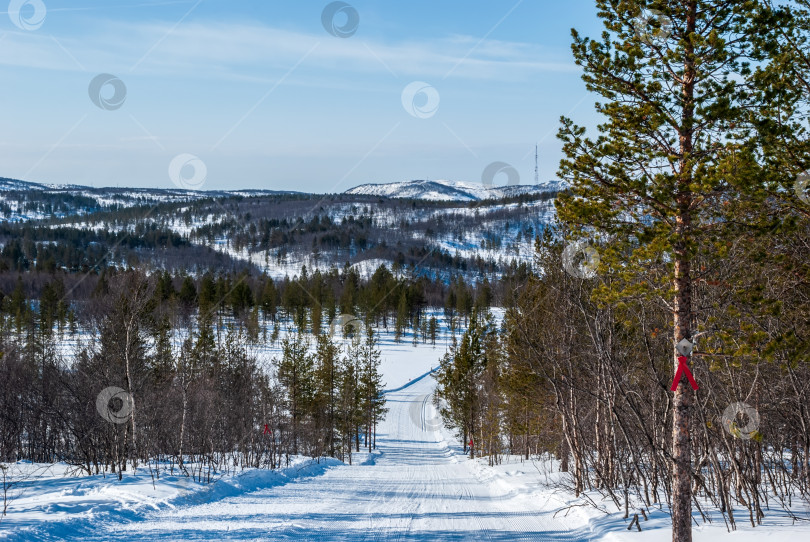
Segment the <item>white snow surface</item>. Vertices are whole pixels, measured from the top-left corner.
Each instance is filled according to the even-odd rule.
[[[163,541],[192,540],[248,540],[349,541],[385,540],[426,541],[488,540],[495,541],[577,541],[584,540],[660,542],[671,539],[666,512],[653,510],[641,533],[625,530],[628,523],[616,510],[606,515],[588,507],[569,507],[574,501],[570,494],[547,486],[562,476],[551,461],[523,461],[514,456],[493,467],[462,455],[454,439],[442,427],[429,399],[435,385],[430,377],[413,380],[407,387],[386,393],[390,412],[379,428],[376,452],[355,454],[353,465],[323,458],[318,462],[297,456],[290,466],[274,471],[250,469],[205,486],[177,476],[164,476],[153,484],[147,469],[125,475],[121,483],[114,477],[70,477],[64,464],[53,466],[11,503],[8,516],[0,522],[0,540]],[[743,542],[807,540],[810,526],[794,524],[772,509],[761,527],[754,529],[741,524],[736,532],[727,533],[721,521],[695,527],[694,540]]]
[[[649,511],[649,521],[642,521],[643,532],[629,531],[622,511],[593,492],[588,494],[605,512],[586,506],[556,482],[566,479],[556,461],[507,457],[501,464],[489,466],[486,459],[471,460],[463,454],[457,438],[443,426],[431,399],[436,384],[429,372],[446,350],[448,339],[444,333],[436,345],[412,346],[409,335],[396,344],[390,333],[379,333],[389,413],[378,429],[377,450],[353,455],[352,466],[330,458],[293,457],[290,465],[276,470],[248,469],[237,474],[219,475],[209,486],[165,471],[155,481],[144,464],[118,481],[116,476],[80,476],[66,464],[47,465],[18,462],[6,470],[12,480],[23,480],[10,489],[7,515],[0,518],[0,541],[41,541],[178,541],[182,540],[409,541],[605,541],[664,542],[672,539],[666,506]],[[740,520],[737,532],[728,533],[720,515],[711,513],[713,522],[695,527],[694,542],[808,541],[810,522],[793,524],[783,511],[770,509],[761,527],[752,528]]]

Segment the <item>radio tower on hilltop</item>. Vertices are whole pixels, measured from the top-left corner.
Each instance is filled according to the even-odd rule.
[[[539,184],[539,169],[538,164],[539,166],[538,155],[538,145],[536,145],[535,148],[535,159],[534,180],[534,184],[537,185]]]

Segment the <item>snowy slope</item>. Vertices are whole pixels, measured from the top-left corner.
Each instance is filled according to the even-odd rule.
[[[19,190],[45,190],[49,187],[41,184],[22,181],[14,179],[0,177],[0,192],[4,191]]]
[[[469,460],[461,451],[458,439],[444,427],[431,399],[436,384],[429,374],[445,351],[448,342],[446,322],[442,322],[442,334],[435,347],[422,344],[414,347],[408,334],[400,344],[393,341],[392,331],[379,330],[388,413],[378,428],[377,451],[356,453],[350,466],[335,459],[292,457],[290,465],[277,470],[247,469],[236,474],[215,475],[213,485],[201,484],[181,475],[166,464],[142,464],[136,472],[127,471],[120,483],[115,476],[77,476],[71,466],[19,463],[9,466],[10,479],[21,481],[10,489],[8,514],[0,519],[0,540],[132,541],[229,540],[351,541],[392,540],[415,541],[573,541],[663,542],[671,539],[666,505],[650,508],[641,533],[629,532],[622,511],[593,491],[586,493],[604,512],[582,504],[562,483],[567,479],[556,461],[547,458],[526,461],[516,456],[501,457],[501,463],[490,467],[485,459]],[[773,508],[767,512],[762,526],[754,529],[742,524],[735,533],[727,533],[721,518],[695,527],[694,542],[719,542],[804,541],[810,533],[808,524],[794,523],[785,513]],[[255,354],[266,360],[279,352],[277,344]],[[162,468],[159,478],[152,478],[155,467]]]
[[[31,507],[30,523],[8,533],[10,540],[81,540],[85,541],[128,540],[319,540],[350,541],[373,540],[515,540],[567,533],[572,540],[588,538],[587,516],[577,514],[555,518],[554,513],[563,502],[554,497],[537,504],[483,478],[477,464],[458,456],[439,429],[433,408],[425,399],[432,391],[433,381],[424,377],[402,390],[388,393],[390,413],[378,432],[378,450],[371,455],[358,453],[352,466],[329,460],[319,468],[308,467],[308,476],[298,477],[294,468],[278,474],[252,471],[233,480],[224,480],[195,498],[172,497],[179,480],[171,477],[158,482],[159,489],[150,490],[146,473],[127,477],[125,484],[93,477],[74,489],[64,481],[51,479],[52,489],[61,488],[51,504],[43,493],[22,501]]]
[[[126,475],[121,483],[113,477],[59,477],[68,470],[62,465],[18,497],[5,520],[0,520],[0,539],[13,540],[139,541],[218,540],[364,541],[372,540],[443,541],[612,541],[663,542],[671,539],[666,508],[649,510],[650,521],[642,521],[643,532],[629,531],[622,511],[590,494],[605,513],[585,506],[558,483],[565,476],[553,461],[525,461],[509,456],[499,465],[489,466],[482,460],[471,461],[460,453],[455,439],[445,431],[429,399],[435,385],[429,376],[386,394],[390,413],[379,428],[376,452],[355,454],[352,466],[327,458],[316,464],[297,457],[290,467],[276,471],[252,470],[222,479],[207,487],[171,475],[152,482],[146,468]],[[806,541],[810,530],[806,524],[795,523],[777,510],[769,510],[760,528],[741,527],[729,534],[720,520],[694,527],[694,542]]]
[[[564,188],[564,183],[560,181],[551,181],[537,185],[486,186],[480,183],[444,180],[414,180],[410,181],[379,184],[365,184],[346,190],[345,194],[379,196],[397,198],[418,199],[436,201],[477,201],[489,199],[497,199],[525,194],[556,192]]]

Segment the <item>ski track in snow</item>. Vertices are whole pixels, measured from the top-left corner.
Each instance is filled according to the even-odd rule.
[[[378,429],[377,452],[356,454],[354,466],[338,464],[327,468],[322,475],[299,478],[293,482],[230,496],[211,502],[191,503],[181,507],[147,512],[123,520],[106,518],[99,523],[87,521],[75,532],[61,531],[59,539],[97,541],[114,539],[124,541],[222,540],[457,541],[461,540],[524,541],[588,540],[593,535],[580,519],[553,517],[556,507],[516,496],[506,489],[481,479],[481,469],[473,462],[459,460],[439,431],[429,399],[435,385],[431,378],[422,378],[405,388],[387,393],[389,413]]]

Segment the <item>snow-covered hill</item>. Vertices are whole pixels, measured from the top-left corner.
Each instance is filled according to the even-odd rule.
[[[535,236],[554,220],[554,196],[565,185],[557,180],[538,186],[519,185],[491,188],[478,183],[442,181],[415,181],[382,185],[362,185],[342,194],[314,194],[261,191],[195,191],[178,188],[108,188],[47,185],[0,178],[0,223],[12,224],[23,222],[46,227],[31,239],[36,243],[55,243],[50,228],[69,228],[89,245],[125,229],[132,235],[149,236],[138,249],[138,260],[156,268],[195,273],[204,268],[245,264],[276,279],[297,275],[305,264],[308,270],[324,272],[350,264],[364,277],[372,275],[380,265],[411,267],[416,274],[448,281],[451,274],[463,274],[468,280],[497,276],[514,263],[532,264]],[[0,248],[20,236],[15,229],[0,238]],[[36,254],[26,256],[33,263]],[[67,266],[61,259],[55,265]],[[160,230],[160,237],[149,232]]]
[[[556,193],[566,188],[566,182],[554,180],[534,185],[487,186],[481,183],[445,180],[412,180],[400,182],[363,184],[347,190],[345,194],[389,197],[394,198],[461,202],[499,199],[527,194]],[[45,184],[0,177],[0,199],[8,198],[8,193],[37,192],[52,194],[79,195],[92,198],[100,198],[126,204],[137,198],[149,201],[187,201],[209,197],[252,196],[304,193],[300,192],[261,190],[192,190],[181,188],[157,188],[91,187],[73,184]]]
[[[561,181],[550,181],[536,185],[487,186],[481,183],[445,180],[414,180],[410,181],[377,184],[365,184],[346,190],[345,194],[380,196],[394,198],[416,199],[438,201],[477,201],[491,199],[498,199],[526,194],[555,193],[565,188],[565,183]]]
[[[264,190],[222,190],[208,191],[179,188],[91,187],[73,184],[45,184],[0,177],[0,221],[19,222],[88,214],[139,205],[155,205],[163,203],[186,202],[211,198],[248,197],[283,195],[297,193],[286,191]]]
[[[50,193],[78,194],[90,197],[97,197],[103,195],[124,198],[142,197],[152,199],[164,198],[167,202],[181,198],[185,200],[211,197],[234,196],[252,196],[286,194],[295,194],[300,192],[272,190],[249,189],[233,190],[195,190],[183,188],[167,188],[95,187],[73,184],[45,184],[0,177],[0,192],[35,191]]]

